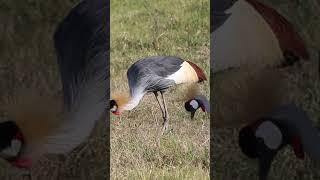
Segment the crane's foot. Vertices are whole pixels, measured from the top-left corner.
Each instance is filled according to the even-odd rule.
[[[161,136],[162,135],[168,130],[168,122],[166,119],[163,124]]]

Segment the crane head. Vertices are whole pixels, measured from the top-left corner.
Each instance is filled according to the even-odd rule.
[[[116,101],[114,100],[110,100],[110,110],[113,114],[118,115],[120,115],[119,109]]]
[[[120,92],[120,93],[113,94],[111,97],[112,97],[110,101],[110,110],[113,114],[118,115],[119,115],[125,110],[124,108],[127,103],[128,103],[129,99],[129,97],[127,93]]]
[[[191,113],[191,119],[195,118],[194,117],[194,115],[197,110],[200,106],[198,101],[193,99],[191,100],[190,100],[186,102],[185,103],[185,109],[189,112]]]
[[[273,123],[269,121],[264,121],[256,127],[250,125],[242,128],[239,133],[239,145],[241,150],[247,157],[251,158],[258,159],[259,173],[259,179],[266,179],[270,170],[270,167],[275,156],[280,148],[282,147],[283,143],[282,134],[279,128]]]
[[[12,121],[6,121],[0,123],[0,156],[9,162],[13,165],[19,167],[27,167],[31,166],[31,160],[23,158],[20,157],[24,144],[24,138],[21,131],[20,130],[16,123]]]
[[[198,95],[185,102],[185,107],[186,111],[190,112],[191,114],[191,119],[195,118],[194,117],[195,112],[200,108],[203,112],[209,112],[210,110],[209,106],[209,102],[205,96],[201,95]]]

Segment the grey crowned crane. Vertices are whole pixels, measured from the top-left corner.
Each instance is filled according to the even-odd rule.
[[[15,102],[8,106],[9,116],[9,120],[0,123],[0,152],[1,156],[17,167],[30,168],[43,154],[66,154],[85,141],[90,134],[95,125],[96,121],[102,118],[106,108],[105,104],[107,101],[107,75],[106,71],[108,58],[108,21],[107,16],[108,6],[107,1],[95,0],[84,0],[74,7],[65,19],[59,24],[54,35],[54,40],[63,88],[64,102],[60,104],[59,98],[51,97],[44,97],[37,94],[37,92],[23,93],[15,97]]]
[[[186,99],[186,101],[184,105],[186,111],[189,112],[190,112],[191,118],[192,119],[194,118],[195,112],[199,109],[201,109],[203,112],[210,113],[210,105],[209,101],[206,96],[205,96],[201,94],[199,89],[198,86],[190,86],[185,99]]]
[[[191,114],[191,119],[193,119],[196,111],[200,108],[204,112],[210,113],[210,104],[206,96],[202,95],[197,95],[195,96],[186,102],[185,103],[185,107],[186,111],[190,112]]]
[[[150,92],[154,93],[154,94],[159,105],[164,119],[162,134],[168,125],[168,112],[166,102],[164,96],[164,92],[170,87],[178,84],[187,83],[196,83],[201,82],[207,80],[203,70],[193,63],[174,56],[151,56],[139,60],[134,63],[130,67],[127,72],[127,76],[129,85],[130,96],[121,93],[114,95],[110,101],[110,109],[113,114],[120,115],[124,111],[131,110],[137,106],[142,98],[145,94]],[[158,92],[161,93],[163,108],[158,97]]]
[[[273,159],[280,150],[288,145],[292,147],[296,156],[300,159],[304,159],[304,153],[306,153],[311,159],[319,161],[320,159],[320,134],[319,129],[315,127],[305,112],[294,104],[287,104],[275,108],[274,110],[268,113],[251,123],[242,128],[239,133],[239,145],[243,153],[250,158],[255,158],[259,160],[259,176],[260,180],[264,180],[267,179],[270,167]]]
[[[262,3],[257,0],[213,0],[212,10],[213,14],[211,32],[212,55],[211,60],[213,61],[212,69],[214,73],[228,69],[237,68],[242,65],[277,65],[281,67],[291,65],[302,59],[305,60],[309,59],[309,55],[307,49],[303,40],[295,30],[292,24],[275,10]]]

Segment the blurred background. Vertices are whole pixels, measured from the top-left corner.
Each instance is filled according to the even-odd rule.
[[[320,55],[320,0],[258,0],[275,9],[289,21],[299,33],[305,41],[309,52],[311,56],[310,61],[304,61],[301,66],[293,66],[285,70],[286,84],[289,87],[284,96],[289,100],[294,102],[304,109],[317,126],[320,126],[320,83],[318,70]],[[241,153],[238,143],[238,134],[240,127],[224,126],[217,127],[213,129],[214,139],[211,143],[213,151],[213,159],[214,179],[256,179],[258,170],[256,160],[251,160]],[[243,102],[224,98],[228,92],[233,97],[238,96],[241,101],[241,96],[247,96],[245,88],[248,82],[246,74],[247,68],[236,72],[218,74],[214,76],[214,83],[211,90],[216,95],[215,104],[215,111],[221,116],[225,117],[223,120],[213,117],[213,122],[218,124],[222,121],[232,120],[241,114],[241,107]],[[272,166],[269,177],[270,180],[311,180],[320,178],[319,163],[312,161],[307,157],[304,161],[297,159],[293,152],[292,148],[288,147],[282,150],[276,157]],[[256,99],[249,99],[252,104],[257,103],[265,103],[258,100],[262,98],[257,95]],[[236,91],[237,88],[244,91]]]
[[[57,64],[55,50],[53,46],[53,34],[58,24],[80,0],[47,0],[49,1],[33,0],[22,1],[14,0],[0,0],[0,85],[0,107],[3,107],[5,101],[12,96],[18,91],[24,88],[31,88],[35,89],[41,93],[58,98],[62,98],[62,89]],[[102,119],[97,126],[89,140],[68,155],[66,159],[59,157],[44,157],[31,171],[32,179],[106,179],[108,175],[106,173],[107,168],[106,165],[107,158],[106,134],[104,121]],[[27,171],[11,167],[5,160],[0,160],[0,179],[21,179],[21,176]],[[0,110],[0,118],[5,119],[6,113]]]

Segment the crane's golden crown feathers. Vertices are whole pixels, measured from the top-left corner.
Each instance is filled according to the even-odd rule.
[[[62,107],[61,101],[56,99],[58,98],[41,95],[35,91],[30,89],[17,92],[14,97],[8,98],[5,103],[6,104],[3,108],[4,112],[6,112],[8,117],[15,122],[22,132],[24,139],[27,143],[39,143],[45,141],[46,137],[54,132],[54,131],[61,123],[63,118],[61,117],[62,113]]]
[[[187,92],[186,90],[185,100],[189,100],[196,96],[201,94],[199,87],[197,84],[190,84],[188,87]]]
[[[185,102],[188,101],[198,95],[201,95],[201,93],[199,85],[195,83],[186,83],[188,84],[183,84],[179,87],[182,89],[178,90],[184,92],[182,93],[178,93],[180,94],[176,99],[177,101],[181,101]]]
[[[129,97],[128,93],[120,92],[118,92],[116,93],[112,95],[111,94],[111,99],[115,101],[117,105],[118,108],[120,108],[124,106],[124,105],[128,103],[129,99]],[[110,108],[112,108],[111,106]]]
[[[214,107],[214,116],[216,127],[236,127],[252,122],[270,112],[277,107],[288,101],[287,96],[288,88],[285,75],[280,69],[266,68],[260,68],[252,67],[250,68],[245,68],[241,70],[233,72],[228,72],[228,74],[223,74],[223,77],[217,78],[216,76],[216,82],[213,86],[214,92],[214,98],[217,105]]]

